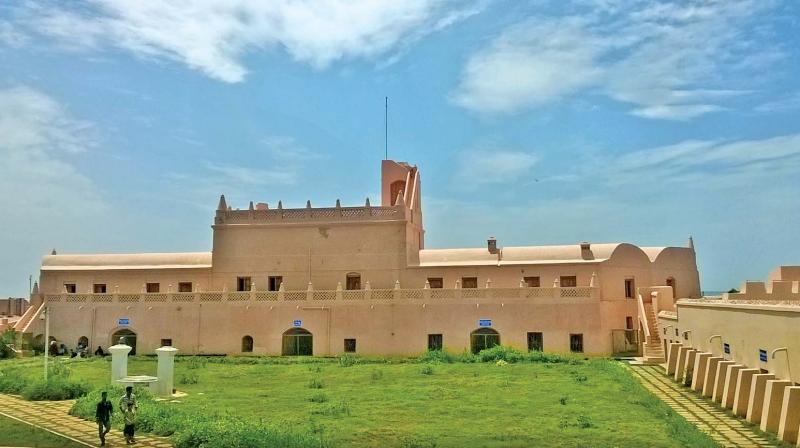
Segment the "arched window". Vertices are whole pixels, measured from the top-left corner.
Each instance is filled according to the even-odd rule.
[[[250,335],[246,335],[242,338],[241,347],[241,351],[244,353],[249,353],[253,352],[253,339]]]
[[[476,354],[485,349],[491,348],[500,344],[500,336],[498,332],[491,328],[480,328],[475,330],[471,334],[471,349],[472,353]]]
[[[355,272],[351,272],[346,275],[346,290],[361,290],[361,278],[360,274]]]
[[[119,330],[112,334],[111,339],[111,346],[116,345],[120,343],[120,339],[124,337],[124,344],[130,346],[132,349],[128,355],[136,355],[136,348],[137,334],[133,331],[129,329],[125,328]]]
[[[400,180],[393,182],[390,186],[390,197],[391,205],[394,205],[398,195],[400,192],[404,192],[405,188],[405,181]]]
[[[303,328],[292,328],[283,333],[282,355],[287,356],[309,356],[313,355],[313,336],[309,331]]]
[[[81,336],[78,341],[78,345],[82,346],[84,348],[88,348],[89,341],[87,336]]]

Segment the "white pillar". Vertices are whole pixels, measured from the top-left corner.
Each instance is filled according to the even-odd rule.
[[[127,377],[127,373],[128,353],[133,349],[130,346],[122,344],[119,344],[112,346],[108,349],[112,356],[111,377],[112,384],[115,384],[117,380]]]
[[[155,350],[158,357],[157,372],[158,382],[156,383],[157,395],[164,397],[169,397],[172,393],[174,381],[174,357],[178,349],[170,346],[165,346]]]

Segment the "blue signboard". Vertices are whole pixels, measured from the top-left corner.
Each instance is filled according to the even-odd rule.
[[[723,345],[724,353],[729,354],[730,354],[730,345],[728,343],[724,343]]]
[[[491,319],[480,319],[479,322],[479,327],[490,327],[492,326],[492,322]]]
[[[129,318],[121,318],[119,319],[118,320],[118,325],[121,326],[125,326],[129,325]]]
[[[302,325],[302,321],[300,320],[294,320],[293,322],[293,326],[296,327],[301,327]]]
[[[761,362],[768,362],[768,359],[767,350],[761,349],[759,349],[759,358]]]

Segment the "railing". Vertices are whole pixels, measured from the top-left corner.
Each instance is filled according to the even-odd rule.
[[[594,299],[599,298],[599,288],[594,287],[512,288],[493,288],[458,288],[388,289],[333,290],[248,291],[224,292],[226,291],[163,293],[63,294],[44,294],[44,300],[48,303],[73,303],[77,304],[92,303],[103,304],[118,303],[122,304],[137,303],[165,303],[169,302],[190,303],[308,301],[369,301],[394,300],[399,301],[428,300],[434,301],[447,300],[531,300],[535,301],[548,300],[560,301]],[[645,317],[644,310],[640,308],[640,315]],[[645,319],[644,326],[648,327]]]
[[[637,293],[636,296],[637,296],[638,314],[639,321],[642,325],[644,330],[645,342],[650,342],[651,334],[649,326],[647,313],[643,302],[642,295]]]
[[[244,224],[282,222],[329,221],[402,220],[406,219],[406,209],[404,205],[386,207],[380,206],[309,208],[254,210],[218,210],[215,219],[215,224]]]

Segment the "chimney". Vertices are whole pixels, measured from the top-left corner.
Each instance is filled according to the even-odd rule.
[[[589,260],[594,259],[593,252],[592,254],[591,248],[591,244],[588,242],[583,242],[580,244],[581,252],[581,258],[585,260]]]
[[[491,236],[487,241],[487,248],[490,254],[497,254],[498,250],[497,249],[497,241],[495,237]]]

